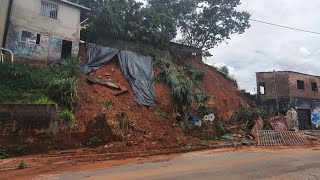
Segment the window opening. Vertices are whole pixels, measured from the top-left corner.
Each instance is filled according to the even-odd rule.
[[[43,16],[49,17],[55,19],[57,19],[58,11],[58,5],[52,3],[44,2],[46,1],[41,1],[41,10],[40,14]]]
[[[297,80],[297,88],[300,89],[305,89],[304,81],[300,80]]]

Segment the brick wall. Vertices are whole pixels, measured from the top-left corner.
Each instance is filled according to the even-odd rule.
[[[290,92],[290,96],[295,97],[307,98],[316,99],[320,99],[320,91],[312,91],[311,84],[311,82],[313,82],[317,83],[318,87],[320,84],[320,77],[309,75],[304,74],[296,73],[289,72],[289,80]],[[304,81],[304,89],[298,89],[297,86],[297,80],[301,80]]]
[[[276,99],[276,96],[278,96],[278,98],[283,97],[288,97],[289,90],[288,79],[288,74],[285,72],[274,72],[276,73],[271,72],[267,72],[267,73],[256,73],[257,81],[258,94],[262,102],[267,100],[270,99]],[[265,93],[264,95],[260,94],[259,95],[260,89],[259,85],[260,83],[264,83],[265,85]]]

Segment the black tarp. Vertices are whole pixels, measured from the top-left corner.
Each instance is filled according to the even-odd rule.
[[[84,67],[83,68],[84,73],[88,74],[89,73],[99,68],[105,64],[109,61],[115,56],[119,53],[119,50],[113,48],[105,47],[97,45],[90,43],[88,43],[87,46],[87,61]]]
[[[133,52],[127,51],[120,51],[116,49],[101,46],[89,43],[87,46],[87,62],[83,68],[83,72],[87,74],[99,68],[105,64],[118,54],[119,61],[122,71],[130,83],[135,95],[134,99],[138,104],[143,105],[150,106],[155,105],[155,92],[153,80],[154,76],[153,63],[153,59],[148,56],[143,56]]]
[[[127,51],[121,51],[118,55],[119,60],[122,71],[130,83],[135,95],[135,101],[139,103],[138,104],[150,106],[155,104],[155,93],[153,80],[154,76],[153,64],[153,60],[152,58],[147,56],[143,56],[133,52]]]

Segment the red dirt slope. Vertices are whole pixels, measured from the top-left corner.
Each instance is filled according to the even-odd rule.
[[[84,77],[80,80],[78,91],[78,97],[79,107],[76,115],[79,131],[85,132],[87,125],[94,123],[91,121],[105,112],[107,116],[107,122],[110,126],[113,133],[120,137],[122,142],[109,144],[108,148],[112,151],[145,150],[154,149],[160,149],[178,147],[183,147],[191,145],[199,144],[199,142],[193,138],[184,134],[179,127],[174,126],[175,121],[173,115],[175,107],[174,103],[171,97],[171,91],[169,87],[163,84],[155,83],[156,95],[156,99],[159,104],[153,107],[146,107],[138,105],[134,100],[134,95],[127,80],[121,71],[117,57],[90,75],[99,76],[105,78],[109,78],[127,88],[130,93],[115,97],[117,91],[97,84],[89,84]],[[220,73],[215,70],[211,67],[203,64],[201,60],[195,57],[184,62],[188,64],[192,64],[195,68],[205,72],[204,85],[206,91],[212,97],[208,105],[217,108],[219,117],[225,120],[229,120],[235,110],[238,109],[243,102],[237,94],[237,88],[234,82],[226,78]],[[121,112],[125,113],[126,117],[129,121],[129,129],[120,129],[120,122],[116,115]],[[113,107],[109,109],[106,107],[107,102],[113,102]],[[161,117],[157,112],[165,112],[166,118]],[[115,139],[105,139],[106,143],[115,141]],[[155,67],[155,73],[158,74],[158,69]],[[123,149],[123,145],[128,146]]]
[[[186,145],[187,140],[179,127],[172,126],[175,122],[172,117],[174,106],[171,96],[170,89],[165,85],[157,83],[155,85],[157,102],[159,102],[158,106],[151,107],[139,106],[134,100],[134,95],[127,80],[121,71],[120,66],[117,59],[115,58],[91,75],[100,76],[104,78],[109,78],[125,87],[129,89],[129,93],[117,97],[114,95],[117,91],[111,89],[100,85],[88,83],[85,78],[81,79],[78,90],[78,100],[80,106],[76,114],[78,125],[80,131],[85,131],[87,125],[92,122],[91,120],[105,112],[107,116],[107,121],[114,133],[123,137],[123,141],[130,146],[138,146],[140,150],[154,149],[174,147],[180,147]],[[130,128],[127,130],[120,130],[119,125],[119,120],[116,115],[121,112],[124,112],[130,123]],[[156,111],[166,112],[168,119],[166,119],[156,114]],[[114,102],[114,106],[108,110],[105,104],[110,101]],[[106,73],[111,74],[111,76],[105,76]],[[106,141],[113,141],[111,138]]]
[[[204,85],[207,94],[211,95],[211,99],[208,101],[208,105],[212,107],[216,107],[218,111],[217,112],[217,116],[221,118],[225,121],[230,120],[235,111],[242,106],[245,106],[247,103],[238,95],[238,91],[236,83],[230,79],[225,77],[225,75],[219,72],[212,67],[203,63],[202,60],[197,57],[194,57],[184,62],[187,64],[192,64],[195,69],[201,70],[205,72]]]

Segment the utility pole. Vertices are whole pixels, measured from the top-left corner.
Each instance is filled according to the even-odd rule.
[[[279,107],[278,94],[277,89],[276,76],[276,72],[277,71],[273,70],[274,80],[274,88],[275,92],[276,104],[277,108],[276,106],[277,110],[277,115],[281,114],[279,112]]]

